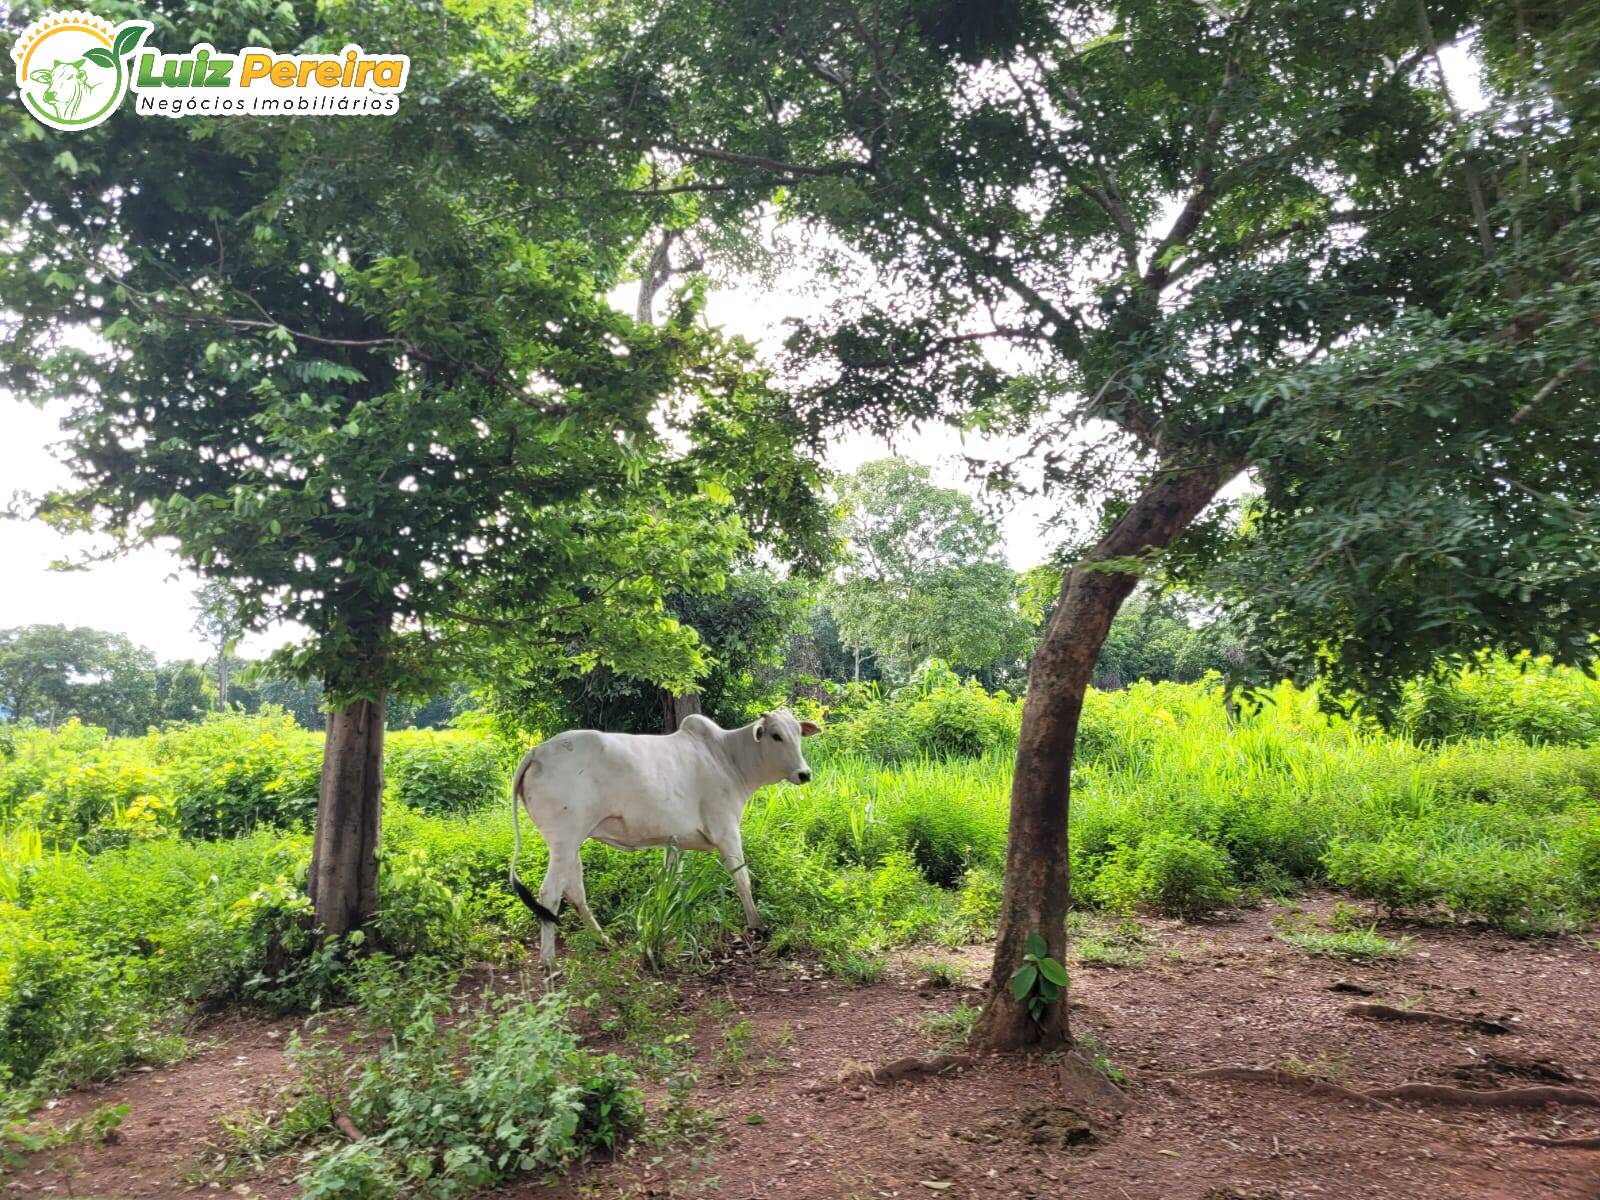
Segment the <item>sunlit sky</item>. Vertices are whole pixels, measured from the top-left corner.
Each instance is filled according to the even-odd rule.
[[[0,519],[0,628],[37,623],[84,625],[122,633],[164,658],[204,658],[207,652],[192,630],[192,600],[199,581],[165,544],[148,546],[83,570],[55,571],[51,563],[78,558],[96,542],[87,536],[66,537],[35,523]],[[61,439],[59,406],[42,410],[0,393],[0,502],[20,491],[38,493],[67,481],[68,475],[50,449]],[[942,426],[905,430],[892,444],[864,434],[845,434],[830,444],[826,466],[844,472],[890,452],[927,464],[943,485],[971,489],[961,456],[996,457],[1003,449]],[[781,279],[773,289],[727,288],[712,291],[707,312],[712,323],[774,349],[779,343],[784,320],[814,311],[815,301]],[[1017,568],[1038,564],[1053,546],[1039,528],[1052,509],[1045,502],[1024,501],[999,515],[1007,559]],[[1446,47],[1441,55],[1457,101],[1470,110],[1482,103],[1473,62],[1459,47]],[[241,650],[251,658],[295,636],[293,628],[275,627],[247,636]],[[632,295],[616,299],[631,309]]]

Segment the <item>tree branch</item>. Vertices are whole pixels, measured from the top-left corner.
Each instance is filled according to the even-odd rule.
[[[1251,17],[1252,9],[1246,8],[1235,24],[1222,79],[1214,98],[1205,122],[1195,174],[1195,186],[1171,227],[1154,249],[1150,266],[1143,278],[1144,285],[1152,292],[1160,293],[1171,280],[1170,262],[1165,261],[1173,248],[1185,244],[1197,229],[1219,197],[1220,191],[1216,187],[1216,161],[1218,145],[1225,122],[1226,100],[1244,72],[1238,51]]]
[[[838,160],[813,166],[786,162],[765,156],[744,154],[713,147],[690,146],[677,143],[662,142],[656,144],[656,148],[671,153],[681,154],[687,157],[750,167],[774,173],[810,178],[840,176],[854,172],[873,173],[873,164],[853,159]]]

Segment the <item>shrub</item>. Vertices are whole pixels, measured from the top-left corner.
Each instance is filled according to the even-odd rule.
[[[1227,858],[1221,851],[1193,837],[1160,830],[1146,837],[1136,845],[1122,844],[1116,848],[1094,880],[1094,892],[1104,905],[1116,911],[1129,911],[1145,906],[1158,912],[1187,917],[1202,916],[1232,902],[1235,894]]]
[[[1448,855],[1446,868],[1440,872],[1446,881],[1442,893],[1450,907],[1463,915],[1478,916],[1500,929],[1519,935],[1539,935],[1563,932],[1577,924],[1575,914],[1570,911],[1561,880],[1548,853],[1532,848],[1513,849],[1493,843],[1458,848]]]
[[[215,838],[236,836],[260,827],[309,829],[315,815],[322,753],[322,737],[299,728],[291,717],[281,712],[262,715],[218,714],[162,737],[157,748],[165,789],[176,813],[178,827],[186,838]]]
[[[939,758],[976,757],[1015,746],[1020,724],[1020,703],[1003,692],[989,692],[975,680],[961,680],[943,663],[929,662],[903,687],[883,696],[875,685],[848,687],[839,702],[829,708],[825,728],[817,743],[818,757],[855,755],[890,764],[920,757]]]
[[[1392,914],[1433,903],[1439,899],[1442,890],[1429,852],[1419,841],[1415,833],[1401,829],[1380,841],[1360,842],[1338,837],[1328,847],[1323,857],[1330,881],[1358,896],[1374,900]]]
[[[147,1061],[168,1061],[181,1052],[181,1040],[163,1033],[159,1027],[165,1008],[150,1005],[136,985],[137,971],[130,964],[94,957],[76,940],[51,936],[36,926],[29,913],[0,904],[0,1084],[32,1084],[52,1090],[105,1079],[128,1066]]]
[[[386,791],[388,798],[428,814],[467,813],[491,803],[504,803],[509,786],[509,774],[501,760],[499,745],[485,736],[457,730],[399,730],[385,736],[385,769]]]
[[[445,1198],[504,1183],[519,1173],[554,1169],[591,1150],[613,1147],[640,1124],[643,1105],[624,1064],[617,1057],[584,1052],[566,1022],[564,998],[553,995],[535,1003],[519,996],[483,997],[477,1010],[458,1022],[443,1021],[451,1007],[448,990],[422,992],[376,1057],[361,1067],[348,1096],[349,1113],[370,1138],[315,1155],[301,1180],[304,1196],[333,1200],[406,1194]],[[374,986],[395,989],[394,976],[379,972]],[[376,1007],[390,1013],[397,1005],[391,996]]]
[[[467,946],[470,929],[462,899],[431,870],[426,849],[380,851],[379,906],[374,928],[385,951],[404,957],[420,955],[459,957]]]
[[[1551,744],[1585,744],[1600,740],[1600,681],[1576,669],[1554,665],[1549,658],[1523,654],[1513,657],[1484,653],[1472,666],[1414,682],[1406,687],[1397,717],[1401,729],[1416,740],[1430,743],[1464,739],[1514,737],[1528,742]]]
[[[648,885],[633,904],[628,917],[631,942],[650,968],[660,972],[674,957],[697,963],[705,958],[712,940],[729,926],[724,916],[732,891],[730,878],[720,863],[707,854],[679,855],[669,858],[664,854]]]

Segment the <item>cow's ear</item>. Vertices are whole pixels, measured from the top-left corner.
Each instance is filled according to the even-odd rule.
[[[51,80],[51,73],[42,69],[38,69],[30,73],[29,77],[33,82],[40,83],[49,83]]]
[[[821,726],[809,721],[801,721],[800,728],[802,736],[807,737],[813,736],[821,732]]]
[[[763,717],[755,723],[753,730],[753,736],[755,741],[760,742],[764,736],[765,714]]]

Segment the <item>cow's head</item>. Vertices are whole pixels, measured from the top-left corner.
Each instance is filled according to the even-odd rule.
[[[801,721],[785,708],[764,714],[754,725],[754,738],[759,748],[758,753],[765,769],[762,773],[768,778],[804,784],[811,779],[812,773],[803,753],[801,738],[819,733],[821,728],[810,721]]]
[[[42,102],[51,108],[58,120],[70,120],[75,118],[82,104],[94,87],[88,79],[83,58],[70,61],[58,61],[50,68],[31,71],[29,78],[34,82],[46,84],[47,88],[42,97]]]

